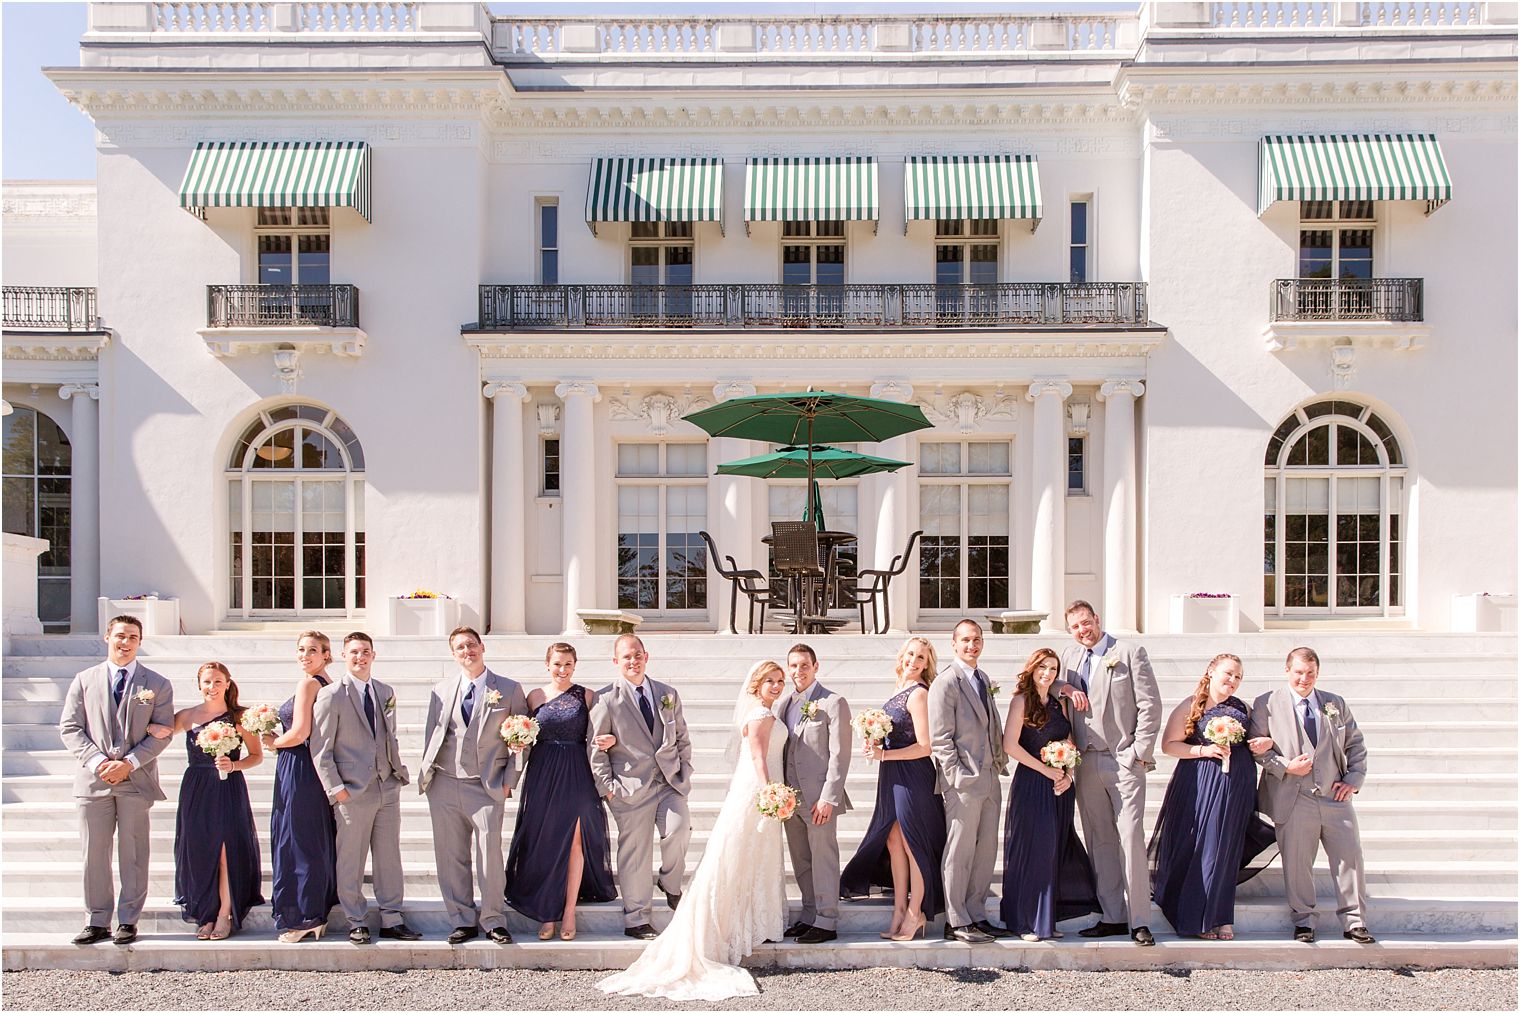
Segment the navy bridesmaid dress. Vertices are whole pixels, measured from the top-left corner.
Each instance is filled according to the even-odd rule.
[[[1057,921],[1099,911],[1091,862],[1074,828],[1075,786],[1057,796],[1052,780],[1021,763],[1016,766],[1009,797],[1005,827],[1001,917],[1009,932],[1053,938]],[[1044,725],[1021,727],[1019,745],[1038,759],[1044,746],[1053,741],[1071,738],[1071,724],[1059,702],[1053,697],[1047,705]]]
[[[606,902],[617,897],[611,870],[606,813],[594,782],[587,753],[589,714],[585,688],[573,684],[567,691],[540,705],[531,714],[541,725],[536,743],[531,747],[506,868],[506,900],[513,909],[537,922],[561,921],[564,913],[569,850],[577,820],[581,827],[583,866],[578,902]]]
[[[332,807],[318,778],[307,741],[277,752],[270,830],[273,873],[272,904],[275,928],[282,932],[324,926],[337,900],[335,881],[335,822]],[[295,697],[282,703],[277,712],[283,728],[290,729],[294,719]],[[326,676],[313,676],[324,687],[330,683]]]
[[[1234,922],[1235,887],[1267,863],[1252,861],[1275,854],[1275,832],[1256,813],[1257,767],[1245,741],[1232,745],[1229,774],[1224,774],[1221,761],[1211,758],[1179,760],[1167,789],[1152,838],[1152,897],[1178,935],[1197,936]],[[1191,745],[1208,745],[1202,733],[1208,721],[1217,716],[1232,717],[1249,729],[1248,707],[1234,696],[1206,710],[1185,742]]]
[[[945,910],[941,862],[947,837],[943,801],[935,792],[935,770],[929,756],[916,759],[879,761],[877,793],[872,818],[860,847],[841,873],[841,894],[846,897],[868,896],[872,885],[885,889],[893,887],[887,838],[894,823],[898,824],[925,882],[925,894],[921,904],[924,916],[931,921]],[[928,690],[914,682],[886,701],[882,708],[892,720],[892,729],[883,745],[887,750],[912,746],[918,740],[907,702],[913,692]]]
[[[198,925],[215,923],[220,910],[219,883],[220,856],[225,846],[233,929],[240,928],[249,909],[265,902],[261,892],[261,862],[246,781],[241,771],[231,771],[225,780],[219,777],[214,758],[195,744],[196,735],[210,721],[191,727],[186,736],[188,764],[182,780],[177,813],[174,853],[176,862],[174,903],[181,907],[183,921]],[[231,714],[226,712],[212,720],[234,724]],[[241,748],[229,757],[234,760],[242,758]]]

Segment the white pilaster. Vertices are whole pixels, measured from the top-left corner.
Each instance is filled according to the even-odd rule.
[[[732,557],[740,569],[756,567],[753,561],[757,553],[750,486],[755,480],[739,476],[719,476],[714,478],[719,510],[710,520],[710,531],[719,552]],[[709,587],[717,591],[711,597],[715,607],[714,616],[719,634],[729,633],[730,600],[735,592],[731,583],[716,577],[715,565],[722,560],[711,560],[709,570]],[[720,464],[752,456],[753,441],[728,437],[715,437],[709,442],[710,470]],[[733,380],[714,385],[713,394],[718,402],[755,395],[756,389],[752,382]],[[736,625],[746,623],[747,605],[742,599],[736,612]]]
[[[1138,564],[1136,542],[1137,491],[1136,486],[1135,399],[1144,394],[1144,383],[1133,378],[1105,382],[1096,396],[1106,404],[1104,434],[1103,477],[1104,538],[1103,587],[1104,602],[1102,609],[1106,627],[1121,630],[1137,630],[1137,598]]]
[[[1047,629],[1060,630],[1063,626],[1065,559],[1065,498],[1066,490],[1063,403],[1073,393],[1071,384],[1058,380],[1037,380],[1030,385],[1025,397],[1034,404],[1032,450],[1033,541],[1031,555],[1031,609],[1049,612],[1045,625]]]
[[[59,397],[72,403],[71,463],[71,632],[98,632],[97,603],[100,587],[100,475],[98,400],[101,389],[96,384],[71,383],[60,386]]]
[[[566,634],[578,634],[576,610],[595,607],[596,520],[596,489],[594,419],[593,406],[601,397],[598,387],[589,381],[566,381],[556,386],[555,393],[564,403],[561,460],[562,539],[564,611],[562,627]]]
[[[908,484],[910,468],[874,476],[876,493],[876,525],[873,569],[889,569],[893,559],[906,545],[908,537]],[[905,572],[898,578],[893,580],[888,589],[889,609],[891,620],[889,633],[905,633],[909,627],[909,590],[916,585],[916,579],[909,579],[909,573]],[[913,386],[903,381],[890,380],[874,383],[870,389],[870,397],[906,403],[913,397]],[[895,460],[909,460],[909,436],[904,434],[881,443],[880,456]]]
[[[524,384],[512,382],[494,382],[484,385],[483,394],[491,402],[493,431],[491,468],[490,555],[490,585],[491,595],[489,633],[521,634],[525,632],[527,583],[524,536],[526,529],[525,491],[531,484],[525,466],[523,405],[529,395]]]

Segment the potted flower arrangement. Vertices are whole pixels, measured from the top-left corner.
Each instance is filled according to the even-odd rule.
[[[406,594],[389,597],[388,602],[389,633],[396,636],[445,636],[459,624],[459,602],[448,595],[422,588],[418,588]]]
[[[1227,592],[1212,592],[1207,591],[1173,595],[1170,599],[1170,626],[1173,633],[1235,634],[1239,632],[1239,614],[1234,595]]]

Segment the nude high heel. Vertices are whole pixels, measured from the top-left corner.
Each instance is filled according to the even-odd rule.
[[[903,920],[895,914],[888,929],[879,933],[879,937],[886,940],[892,940],[900,931]]]
[[[905,919],[901,932],[890,937],[892,941],[909,941],[925,933],[926,927],[928,923],[926,918],[921,913],[916,916],[910,911]]]
[[[553,937],[557,927],[556,922],[550,921],[541,924],[538,930],[537,935],[539,939],[547,941]]]
[[[561,940],[566,941],[573,941],[576,937],[577,931],[575,927],[562,927],[560,933]]]
[[[219,916],[216,921],[212,932],[207,938],[214,941],[227,939],[233,932],[231,914]]]

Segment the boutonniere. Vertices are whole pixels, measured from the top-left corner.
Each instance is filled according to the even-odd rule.
[[[1337,707],[1332,703],[1327,702],[1323,708],[1323,712],[1326,718],[1333,723],[1339,722],[1340,713]]]
[[[134,694],[135,699],[140,703],[147,704],[152,704],[156,697],[155,692],[150,689],[143,689]]]
[[[1111,654],[1105,656],[1101,662],[1106,670],[1111,671],[1117,667],[1120,661],[1119,657]]]
[[[484,698],[487,706],[494,706],[500,703],[502,696],[500,692],[494,689],[490,689],[486,691]]]
[[[1000,684],[989,679],[988,682],[988,692],[991,697],[995,699],[999,694],[1001,689]]]
[[[813,700],[807,700],[801,706],[800,711],[801,717],[805,720],[812,720],[818,712],[818,705]]]
[[[388,716],[394,713],[396,706],[396,701],[394,695],[386,700],[383,705],[383,712]]]
[[[671,711],[675,710],[675,700],[673,696],[667,693],[661,696],[659,703],[662,710]]]

